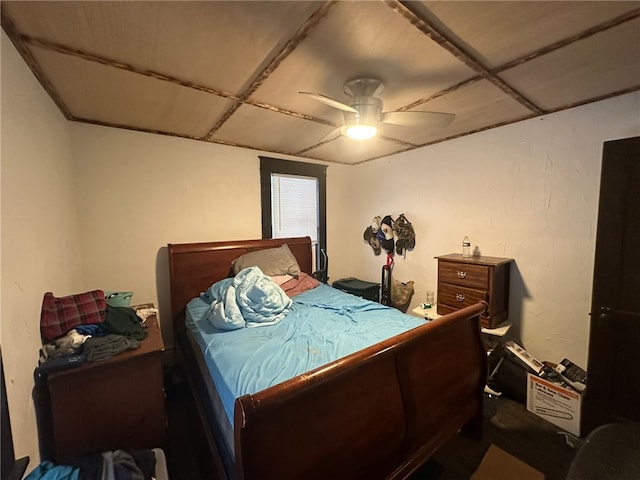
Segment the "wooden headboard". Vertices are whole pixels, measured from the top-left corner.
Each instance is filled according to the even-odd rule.
[[[225,278],[232,276],[231,262],[241,255],[253,251],[279,247],[286,243],[296,259],[302,271],[311,275],[313,269],[312,263],[311,240],[309,237],[289,238],[251,240],[172,244],[168,245],[170,281],[171,315],[175,334],[184,330],[185,305],[193,298],[198,296],[214,283]]]

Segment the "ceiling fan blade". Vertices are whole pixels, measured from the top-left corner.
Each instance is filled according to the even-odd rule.
[[[342,135],[341,131],[341,127],[339,127],[333,130],[332,130],[319,139],[317,143],[319,144],[321,143],[325,143],[330,142],[336,139]]]
[[[356,113],[359,112],[355,108],[321,94],[309,92],[298,92],[299,94],[303,94],[330,106],[344,111]]]
[[[382,123],[384,123],[407,126],[412,126],[417,125],[427,127],[445,127],[452,123],[455,117],[455,114],[435,112],[411,111],[396,111],[383,113]]]
[[[341,136],[341,127],[336,128],[330,131],[326,134],[321,137],[315,144],[300,151],[296,154],[301,154],[335,140]]]

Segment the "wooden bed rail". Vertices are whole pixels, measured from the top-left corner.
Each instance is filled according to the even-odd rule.
[[[236,400],[234,424],[238,479],[250,480],[287,479],[405,479],[446,441],[465,426],[479,432],[482,422],[482,393],[486,378],[486,355],[481,341],[479,319],[487,304],[479,303],[384,341],[288,381],[252,395],[246,395]]]

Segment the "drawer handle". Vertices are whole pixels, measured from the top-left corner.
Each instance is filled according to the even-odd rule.
[[[461,271],[457,271],[457,274],[458,278],[463,279],[467,276],[467,272]]]
[[[457,293],[456,296],[456,300],[460,302],[463,302],[465,299],[465,295],[463,294]]]

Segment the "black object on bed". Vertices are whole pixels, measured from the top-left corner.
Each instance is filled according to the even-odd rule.
[[[353,277],[348,277],[335,281],[332,285],[333,287],[343,291],[375,302],[379,302],[379,296],[380,284],[361,280]]]

